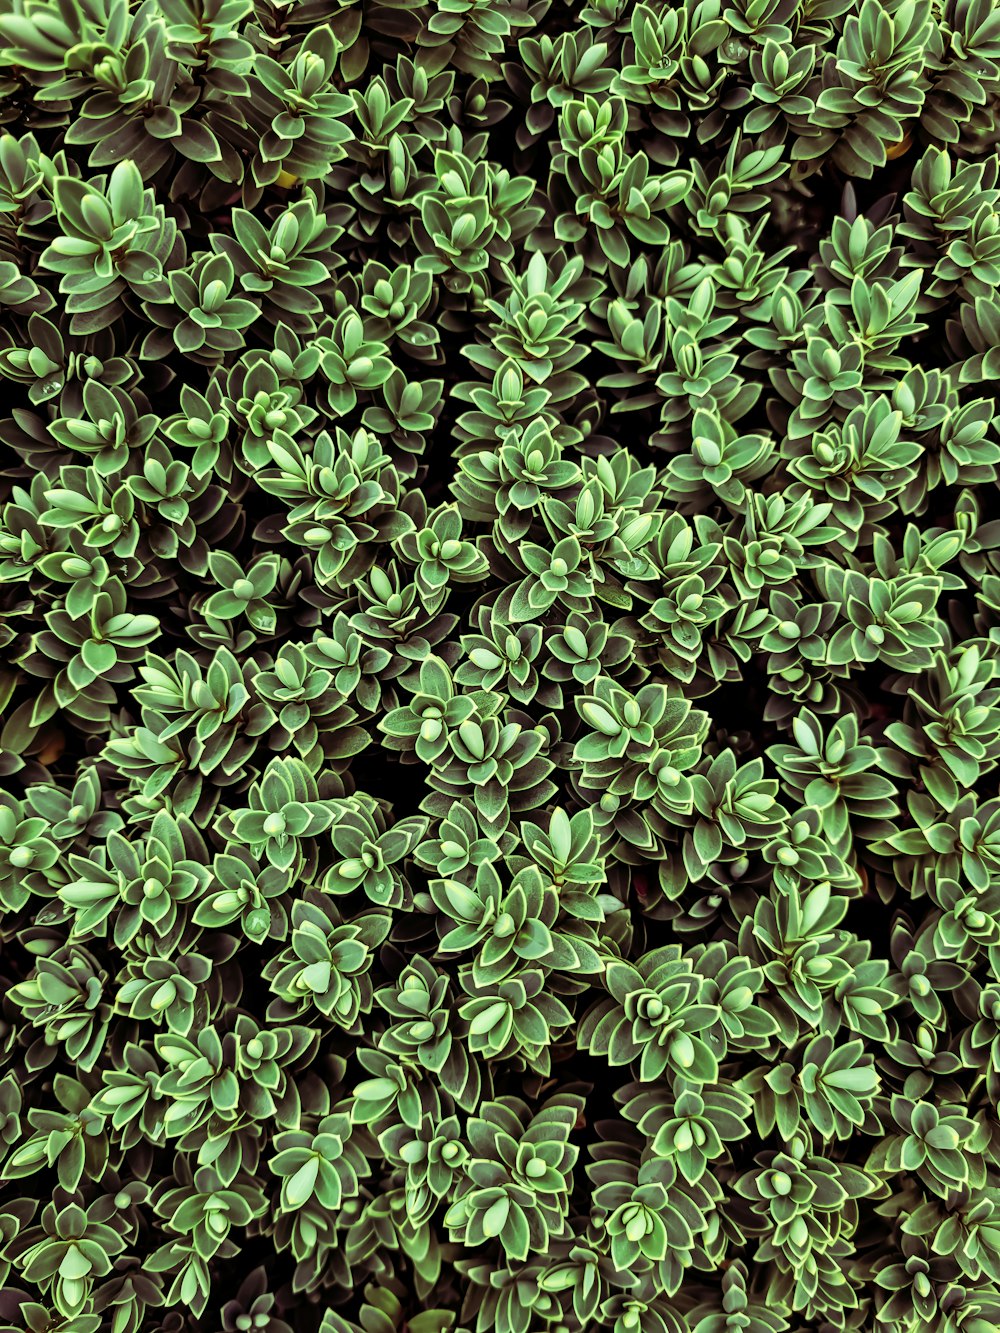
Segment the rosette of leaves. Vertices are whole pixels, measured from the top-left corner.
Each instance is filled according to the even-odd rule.
[[[325,892],[337,894],[361,891],[375,904],[397,909],[413,898],[408,883],[398,866],[411,852],[418,841],[427,831],[428,821],[420,817],[399,820],[389,828],[385,810],[378,802],[357,793],[337,812],[331,838],[336,859],[322,879]]]
[[[822,812],[823,828],[834,849],[840,851],[848,846],[848,833],[851,818],[878,821],[890,818],[898,812],[895,784],[890,778],[870,771],[880,764],[893,772],[896,766],[892,752],[874,746],[868,737],[860,737],[856,718],[852,713],[839,718],[826,735],[818,718],[806,708],[792,721],[793,744],[773,746],[768,752],[788,790],[801,802]]]
[[[470,510],[475,505],[486,518],[497,512],[498,506],[487,487],[467,489],[464,462],[468,457],[476,457],[486,479],[498,473],[499,457],[480,447],[484,440],[501,442],[512,430],[526,428],[537,416],[543,426],[551,427],[558,424],[554,414],[545,415],[542,410],[549,398],[548,390],[530,385],[516,361],[509,358],[496,370],[489,385],[473,381],[462,381],[455,386],[454,395],[460,401],[473,403],[475,409],[460,413],[455,424],[459,469],[452,486],[453,491]],[[560,456],[550,429],[543,431],[535,427],[534,434],[543,453],[547,450],[550,456]],[[543,484],[545,478],[535,478],[535,485]]]
[[[659,517],[653,514],[632,512],[624,508],[608,514],[607,498],[597,478],[591,478],[584,482],[573,504],[550,498],[541,511],[543,520],[554,542],[559,543],[565,534],[580,542],[593,573],[595,593],[599,600],[616,609],[630,609],[633,585],[647,582],[655,576],[655,567],[648,550],[660,524]]]
[[[930,1246],[946,1257],[953,1257],[962,1275],[974,1284],[984,1278],[994,1284],[996,1280],[997,1257],[993,1237],[993,1221],[996,1206],[994,1198],[988,1193],[979,1198],[970,1191],[960,1191],[954,1208],[955,1222],[948,1231],[943,1231],[948,1211],[937,1199],[924,1199],[914,1216],[900,1222],[905,1234],[930,1238]],[[954,1246],[951,1242],[952,1232],[956,1233]]]
[[[518,546],[517,562],[526,573],[511,597],[508,614],[514,624],[536,620],[555,606],[564,612],[590,612],[596,589],[590,561],[577,537],[569,534],[548,547],[529,541]]]
[[[83,529],[85,546],[125,559],[135,554],[140,535],[135,499],[127,486],[113,479],[104,480],[94,464],[93,468],[70,465],[59,468],[58,485],[41,488],[47,505],[40,516],[42,527]],[[106,418],[110,434],[114,435],[112,418]]]
[[[613,1066],[637,1062],[642,1082],[657,1079],[666,1071],[695,1085],[715,1083],[718,1072],[718,1055],[700,1034],[717,1022],[718,1010],[714,1003],[701,1001],[706,985],[677,945],[666,945],[647,954],[636,964],[615,961],[608,964],[604,979],[609,995],[590,1008],[580,1022],[578,1037],[580,1047],[605,1056]]]
[[[128,961],[117,978],[121,983],[116,998],[116,1008],[136,1019],[142,1019],[184,1035],[190,1033],[197,1019],[208,1012],[216,998],[210,981],[213,963],[223,963],[235,944],[227,940],[228,948],[213,949],[214,958],[195,953],[180,954],[177,958],[166,956],[155,935],[145,932],[130,942]]]
[[[604,966],[598,949],[598,938],[585,910],[574,916],[571,904],[563,917],[560,889],[541,874],[537,867],[529,865],[518,871],[507,889],[494,866],[486,860],[478,866],[471,886],[456,880],[432,880],[429,886],[431,899],[439,909],[440,952],[447,954],[477,951],[474,969],[477,981],[499,981],[526,964],[536,963],[573,973],[599,973]],[[590,918],[601,918],[600,905]]]
[[[722,1276],[720,1302],[706,1302],[691,1312],[690,1323],[696,1333],[728,1333],[734,1323],[741,1323],[753,1333],[779,1333],[787,1327],[786,1315],[771,1308],[765,1300],[751,1295],[747,1290],[748,1266],[742,1261],[736,1261]]]
[[[78,939],[106,935],[111,917],[115,944],[124,948],[141,929],[154,928],[168,943],[177,938],[184,924],[185,904],[204,893],[210,880],[205,843],[189,820],[175,820],[164,811],[159,811],[151,822],[148,837],[134,843],[117,832],[111,832],[98,859],[71,854],[69,863],[77,877],[61,888],[58,896],[73,915],[73,936]]]
[[[128,611],[128,597],[121,579],[113,578],[95,595],[89,614],[75,618],[59,605],[45,615],[46,628],[38,632],[19,661],[29,669],[37,665],[37,673],[49,679],[34,710],[36,718],[44,712],[48,717],[59,708],[69,708],[85,718],[107,706],[114,692],[111,685],[134,678],[134,664],[142,655],[143,648],[160,633],[160,625],[156,616]]]
[[[431,771],[428,780],[433,794],[424,801],[423,808],[433,814],[445,813],[454,801],[471,787],[478,816],[486,832],[496,835],[505,831],[514,812],[529,810],[545,803],[555,792],[555,784],[548,779],[554,765],[546,756],[548,733],[541,727],[526,727],[516,720],[503,721],[492,711],[501,698],[497,695],[481,695],[485,708],[477,710],[448,734],[448,749]]]
[[[959,1003],[962,1010],[975,1020],[972,1027],[965,1030],[962,1035],[961,1047],[965,1062],[975,1067],[984,1079],[988,1093],[992,1096],[1000,1085],[1000,988],[994,982],[982,987],[972,980],[959,994]]]
[[[930,1251],[924,1237],[902,1234],[899,1252],[879,1258],[874,1267],[874,1280],[879,1289],[876,1296],[880,1319],[890,1325],[912,1320],[914,1316],[925,1319],[937,1318],[940,1296],[954,1288],[959,1269],[951,1258],[937,1255]],[[977,1304],[973,1320],[983,1307]]]
[[[711,634],[714,627],[736,601],[731,588],[719,586],[725,576],[724,568],[713,567],[700,574],[692,574],[676,579],[667,576],[663,592],[638,622],[655,640],[656,654],[661,665],[670,669],[673,676],[680,681],[690,681],[698,670],[703,650],[704,637]]]
[[[317,413],[306,403],[303,387],[299,381],[308,372],[314,373],[319,363],[319,351],[313,346],[307,360],[305,354],[295,359],[304,361],[300,374],[289,380],[279,374],[274,362],[284,350],[279,344],[270,360],[246,351],[223,378],[220,372],[214,373],[209,388],[223,409],[227,435],[230,422],[241,432],[240,451],[233,459],[245,471],[255,474],[272,462],[268,446],[277,439],[279,432],[295,438],[316,420]],[[278,332],[291,333],[283,324]],[[211,426],[215,413],[206,424]]]
[[[49,1295],[59,1316],[68,1320],[79,1316],[85,1308],[96,1281],[111,1272],[115,1258],[126,1246],[124,1219],[117,1215],[112,1195],[100,1195],[85,1208],[76,1203],[51,1201],[45,1204],[38,1224],[28,1227],[18,1239],[14,1257],[14,1265],[22,1277]]]
[[[92,1105],[89,1092],[84,1083],[57,1073],[52,1087],[60,1110],[27,1108],[27,1124],[33,1132],[20,1143],[3,1164],[3,1179],[20,1179],[50,1167],[55,1167],[60,1187],[69,1193],[76,1192],[84,1176],[91,1177],[102,1172],[107,1163],[109,1151],[104,1115]],[[17,1111],[21,1107],[12,1084],[4,1088],[5,1113],[13,1123],[15,1141],[18,1137]]]
[[[754,1218],[751,1230],[762,1236],[761,1247],[776,1262],[776,1286],[804,1309],[826,1308],[832,1299],[848,1299],[849,1283],[837,1264],[837,1254],[853,1233],[858,1223],[858,1201],[873,1192],[876,1184],[861,1169],[811,1153],[807,1140],[797,1135],[790,1139],[787,1152],[767,1152],[756,1157],[757,1165],[737,1182],[737,1191],[749,1201]]]
[[[817,574],[817,580],[824,595],[838,606],[845,622],[834,633],[828,645],[827,662],[835,668],[851,663],[864,663],[878,660],[898,669],[917,669],[931,665],[934,651],[942,647],[940,633],[930,617],[938,595],[939,583],[924,576],[906,576],[886,582],[880,579],[868,579],[854,571],[841,570],[827,564]]]
[[[275,749],[294,747],[310,766],[317,767],[322,763],[332,768],[343,764],[369,744],[369,737],[362,727],[352,725],[358,714],[343,703],[342,692],[336,688],[333,673],[310,661],[303,647],[297,644],[288,644],[281,647],[270,670],[259,670],[254,677],[255,693],[272,708],[278,723],[271,729],[270,740]]]
[[[402,752],[404,761],[432,764],[447,752],[450,734],[476,714],[476,704],[473,699],[456,692],[452,673],[446,662],[432,655],[420,665],[418,681],[419,688],[413,692],[409,703],[389,711],[378,725],[385,735],[384,746]]]
[[[261,298],[261,314],[274,323],[304,324],[303,317],[319,314],[324,306],[318,293],[328,286],[333,265],[332,248],[343,229],[322,207],[322,200],[310,189],[300,199],[290,203],[269,228],[265,227],[246,209],[234,209],[232,216],[233,237],[215,233],[210,239],[213,250],[228,256],[240,287],[246,292]]]
[[[773,183],[784,175],[783,154],[778,146],[761,146],[759,141],[744,142],[741,134],[736,132],[724,159],[713,158],[708,165],[696,160],[692,168],[692,185],[684,201],[700,235],[732,229],[724,226],[723,220],[729,212],[751,212],[762,197],[760,187]]]
[[[631,639],[620,620],[609,626],[605,621],[596,621],[579,612],[572,612],[566,618],[562,628],[551,634],[544,643],[549,657],[543,668],[544,676],[560,684],[571,682],[588,686],[599,676],[625,674],[642,677],[647,673],[631,660]]]
[[[130,783],[133,790],[153,800],[169,787],[176,810],[193,816],[201,825],[217,804],[223,788],[247,779],[247,762],[273,721],[273,712],[249,690],[249,672],[227,647],[218,647],[205,667],[191,654],[179,650],[170,661],[149,651],[138,671],[143,684],[135,686],[134,697],[141,706],[142,725],[126,728],[105,747],[104,756]]]
[[[754,597],[764,590],[783,587],[796,579],[796,570],[828,567],[810,548],[829,540],[839,533],[836,526],[825,522],[833,506],[829,503],[814,504],[807,495],[792,498],[779,495],[764,496],[755,494],[748,497],[748,503],[739,523],[734,518],[723,544],[737,591],[744,597]]]
[[[456,1032],[452,1019],[454,1006],[448,976],[436,970],[433,964],[418,957],[404,969],[396,985],[382,988],[375,993],[375,1002],[391,1017],[391,1025],[379,1038],[379,1049],[401,1059],[417,1064],[435,1075],[442,1088],[464,1109],[473,1109],[478,1104],[482,1081],[478,1066],[469,1056],[460,1032]]]
[[[81,945],[64,943],[40,933],[33,941],[34,965],[25,979],[8,990],[8,1000],[23,1015],[25,1022],[42,1034],[29,1047],[26,1057],[29,1066],[44,1068],[62,1048],[81,1070],[89,1072],[98,1061],[111,1022],[111,1008],[105,997],[108,976],[95,956]]]
[[[210,1131],[217,1117],[229,1122],[229,1131],[236,1129],[239,1118],[284,1118],[285,1111],[296,1106],[295,1089],[288,1073],[306,1062],[316,1046],[316,1031],[299,1025],[262,1029],[247,1014],[239,1014],[231,1030],[220,1036],[214,1031],[200,1033],[195,1042],[168,1037],[158,1042],[158,1051],[169,1067],[160,1082],[159,1092],[171,1103],[163,1120],[169,1132],[183,1131],[187,1139],[193,1125],[206,1125]],[[240,1168],[240,1140],[231,1140],[210,1156],[231,1179]]]
[[[425,870],[437,870],[442,876],[466,879],[474,874],[477,867],[483,863],[495,861],[502,853],[506,840],[483,837],[471,802],[455,802],[438,824],[436,830],[437,836],[420,843],[414,850],[414,860]]]
[[[707,498],[708,493],[718,497],[733,511],[743,507],[748,486],[767,474],[775,444],[767,436],[750,434],[739,435],[727,419],[699,407],[693,414],[691,451],[672,457],[668,465],[666,483],[669,494],[687,506]]]
[[[24,907],[33,894],[47,893],[48,885],[47,871],[51,871],[59,859],[59,846],[47,835],[54,831],[45,817],[27,814],[23,803],[7,793],[0,793],[0,900],[8,912],[15,912]]]
[[[435,326],[423,317],[428,312],[436,293],[429,274],[415,272],[410,265],[400,265],[390,268],[371,259],[365,265],[362,275],[361,309],[375,321],[372,331],[380,336],[391,332],[393,338],[402,341],[410,352],[420,360],[434,361],[439,340],[439,333]],[[423,72],[417,73],[414,66],[415,80],[419,81]]]
[[[879,1123],[871,1106],[880,1086],[880,1079],[859,1038],[835,1047],[832,1036],[822,1035],[812,1039],[802,1052],[800,1069],[789,1062],[778,1066],[763,1079],[767,1089],[760,1092],[764,1117],[775,1121],[786,1136],[794,1134],[805,1119],[825,1140],[849,1138],[859,1126],[873,1128]]]
[[[727,1156],[726,1143],[740,1140],[750,1133],[747,1123],[753,1105],[746,1094],[734,1086],[706,1087],[699,1091],[685,1086],[680,1080],[676,1096],[666,1084],[631,1083],[617,1091],[616,1098],[621,1104],[623,1115],[638,1126],[651,1142],[652,1152],[658,1157],[673,1160],[685,1180],[696,1184],[713,1163]]]
[[[598,677],[591,693],[577,698],[576,706],[581,718],[590,729],[575,745],[572,760],[580,766],[578,782],[582,791],[596,796],[602,811],[615,817],[614,828],[625,840],[639,847],[652,848],[654,835],[637,810],[628,808],[630,803],[645,801],[656,814],[670,820],[693,809],[693,790],[688,772],[698,761],[709,726],[709,717],[682,698],[675,697],[668,687],[658,682],[642,686],[634,695],[608,677]],[[625,812],[618,813],[621,804],[626,804]]]
[[[469,1150],[463,1138],[458,1118],[450,1115],[439,1122],[426,1115],[417,1130],[403,1124],[394,1126],[379,1135],[379,1143],[390,1162],[405,1169],[407,1209],[417,1225],[430,1219],[441,1200],[450,1196],[454,1191],[468,1160]]]
[[[418,1129],[426,1115],[438,1122],[445,1113],[437,1082],[426,1074],[418,1063],[404,1059],[400,1061],[381,1051],[363,1048],[356,1051],[359,1064],[371,1076],[361,1080],[354,1090],[351,1112],[352,1118],[360,1124],[371,1125],[377,1133],[401,1122],[412,1129]]]
[[[428,514],[418,491],[414,504],[413,530],[402,534],[394,545],[406,562],[416,567],[416,587],[425,598],[429,598],[448,585],[480,582],[488,572],[488,561],[476,544],[462,537],[462,521],[457,505],[442,506]]]
[[[536,1073],[547,1077],[551,1073],[552,1050],[573,1023],[573,1011],[547,986],[548,974],[541,967],[521,966],[516,973],[498,981],[478,982],[476,964],[461,969],[460,978],[463,989],[471,997],[460,1005],[460,1014],[468,1029],[465,1040],[472,1054],[491,1061],[504,1060],[519,1068],[523,1064]]]
[[[345,153],[345,146],[354,136],[343,120],[353,109],[352,98],[338,90],[333,80],[341,52],[337,38],[330,26],[313,27],[287,63],[262,54],[254,60],[254,88],[248,110],[259,132],[251,171],[259,187],[273,183],[283,171],[290,176],[307,180],[321,179]]]
[[[796,146],[795,153],[803,157],[825,154],[833,143],[832,158],[859,179],[869,178],[886,160],[887,150],[902,139],[904,122],[921,112],[926,84],[923,68],[929,12],[918,5],[882,30],[876,43],[871,41],[880,17],[885,11],[874,1],[846,20],[837,48],[835,67],[828,70],[817,100],[817,122]]]
[[[789,436],[793,439],[808,435],[820,423],[847,411],[862,402],[864,385],[863,350],[855,345],[838,348],[829,328],[820,320],[795,330],[795,341],[804,344],[790,349],[790,365],[780,373],[781,395],[794,405],[789,422]],[[777,308],[782,324],[797,312],[794,303],[786,298]],[[822,317],[828,316],[830,304],[823,308]]]
[[[847,896],[833,893],[831,884],[823,878],[817,884],[787,882],[776,904],[765,898],[758,901],[752,921],[741,924],[739,940],[744,954],[762,960],[764,976],[773,988],[771,1009],[776,1015],[787,1045],[795,1043],[804,1022],[812,1029],[820,1026],[827,997],[851,977],[852,967],[848,957],[852,942],[850,934],[839,927],[849,906]]]
[[[123,299],[127,293],[156,304],[169,298],[163,268],[184,253],[175,221],[167,216],[162,204],[156,204],[153,189],[144,188],[142,177],[134,161],[127,158],[116,165],[110,175],[87,182],[70,175],[55,175],[52,181],[52,204],[59,231],[39,259],[44,269],[60,275],[59,286],[65,297],[71,332],[85,334],[109,327],[124,311]]]
[[[995,718],[997,692],[990,686],[995,674],[995,658],[984,654],[984,646],[972,642],[948,655],[942,653],[936,658],[933,669],[926,671],[919,687],[912,687],[903,719],[888,724],[886,736],[904,752],[918,760],[925,784],[943,804],[950,805],[992,767],[1000,756]]]
[[[513,176],[505,169],[487,161],[475,161],[442,146],[433,153],[433,169],[418,197],[419,219],[415,221],[411,232],[419,253],[415,266],[417,271],[446,276],[459,292],[471,290],[474,280],[493,261],[509,261],[514,255],[514,241],[524,238],[540,220],[544,210],[529,203],[536,187],[531,177]]]
[[[227,356],[239,351],[245,344],[244,332],[260,315],[260,308],[255,302],[234,294],[236,275],[230,258],[224,254],[196,256],[187,268],[173,270],[168,274],[169,303],[147,304],[145,309],[152,323],[170,330],[173,343],[182,354],[193,361],[216,365]],[[143,345],[143,354],[150,358],[166,354],[169,345],[165,337],[152,332]]]
[[[31,582],[36,560],[46,551],[58,549],[63,543],[44,531],[41,520],[46,507],[47,480],[40,474],[33,480],[30,490],[19,487],[12,491],[12,499],[0,510],[0,559],[5,581],[9,584]],[[10,635],[9,627],[4,635],[9,641]]]
[[[410,455],[422,453],[426,446],[428,433],[434,429],[442,409],[443,380],[408,381],[398,369],[394,369],[386,381],[378,386],[377,394],[381,401],[379,405],[367,407],[362,415],[364,427],[383,437],[388,437],[392,445]],[[412,472],[412,463],[404,457],[400,460],[402,468]],[[427,335],[420,334],[421,346],[434,340]]]
[[[222,1310],[222,1326],[225,1333],[241,1333],[243,1322],[249,1319],[251,1326],[267,1333],[288,1333],[289,1326],[275,1314],[276,1296],[268,1290],[268,1277],[263,1267],[257,1267],[243,1280],[234,1298],[226,1303]]]
[[[92,463],[98,476],[115,476],[142,447],[149,444],[156,427],[156,419],[152,414],[138,410],[149,405],[144,396],[137,393],[131,396],[118,387],[108,387],[97,379],[87,379],[78,402],[65,404],[73,415],[58,416],[48,427],[48,432],[63,448],[86,456]]]
[[[459,686],[505,694],[518,704],[529,705],[536,699],[541,703],[556,707],[561,697],[547,682],[540,680],[536,663],[542,651],[543,635],[541,626],[536,624],[511,625],[504,612],[503,598],[492,605],[480,604],[477,615],[478,633],[462,635],[462,646],[465,657],[455,672],[455,681]]]
[[[340,696],[354,696],[363,712],[376,712],[381,698],[381,682],[384,670],[392,659],[392,654],[383,647],[369,647],[352,627],[349,619],[342,611],[334,617],[329,634],[317,631],[312,643],[302,646],[305,659],[311,666],[331,672],[333,685]]]
[[[708,945],[695,944],[688,953],[696,969],[707,983],[701,998],[715,1005],[718,1011],[717,1019],[708,1039],[714,1047],[724,1045],[731,1050],[766,1049],[780,1025],[772,1014],[758,1002],[767,982],[764,970],[755,966],[733,946],[721,941],[715,941]]]
[[[603,1141],[592,1147],[587,1173],[593,1183],[592,1216],[605,1237],[617,1269],[654,1275],[658,1287],[668,1295],[677,1291],[693,1256],[697,1235],[705,1229],[719,1191],[709,1175],[695,1185],[682,1180],[671,1158],[640,1154],[635,1143],[623,1137],[623,1141]]]
[[[939,1108],[930,1103],[894,1096],[891,1103],[892,1116],[898,1131],[882,1141],[869,1162],[869,1168],[896,1172],[904,1170],[916,1174],[934,1194],[943,1195],[970,1182],[978,1187],[977,1182],[985,1182],[985,1168],[980,1154],[984,1143],[984,1127],[965,1115],[961,1107],[946,1104]]]
[[[556,404],[572,398],[585,385],[581,375],[569,372],[588,352],[574,337],[581,325],[587,299],[602,290],[599,280],[586,276],[583,257],[557,254],[550,259],[538,251],[531,258],[523,275],[508,268],[510,282],[505,305],[493,299],[485,303],[497,322],[488,329],[489,337],[481,346],[470,347],[468,354],[473,363],[486,371],[497,371],[507,358],[516,363],[532,382],[544,385]]]
[[[364,394],[381,386],[389,379],[393,369],[387,346],[379,340],[368,337],[364,321],[354,308],[348,308],[339,315],[327,333],[317,340],[316,345],[320,353],[319,366],[328,386],[322,398],[329,411],[337,417],[346,415],[357,405],[359,392]]]
[[[871,525],[892,512],[894,499],[917,473],[914,465],[921,455],[920,444],[900,438],[903,427],[902,413],[893,410],[889,400],[881,396],[853,409],[843,422],[817,433],[809,442],[809,451],[792,454],[788,461],[789,472],[818,495],[822,495],[833,502],[831,518],[844,528],[844,548],[853,546],[852,534],[868,533]]]
[[[226,852],[217,854],[213,861],[211,885],[194,909],[191,920],[197,925],[218,929],[237,922],[248,939],[259,944],[268,934],[280,939],[287,933],[288,915],[284,897],[288,888],[288,875],[273,865],[261,866],[246,848],[230,843]]]
[[[760,639],[760,647],[769,653],[768,664],[769,676],[775,691],[791,698],[779,709],[783,715],[792,713],[794,701],[815,706],[828,706],[832,676],[825,663],[827,644],[836,620],[836,607],[831,603],[798,603],[785,592],[776,589],[769,598],[770,617]],[[777,700],[769,703],[768,714],[778,714]]]
[[[274,997],[268,1007],[269,1020],[284,1021],[314,1008],[332,1022],[348,1031],[360,1032],[359,1015],[371,1011],[373,989],[369,974],[374,961],[374,950],[384,941],[391,927],[391,917],[382,909],[373,909],[345,922],[331,899],[316,890],[309,890],[304,897],[292,903],[290,940],[287,947],[267,961],[262,974]]]
[[[226,443],[230,424],[227,412],[223,410],[223,394],[218,382],[214,379],[207,387],[206,395],[186,384],[181,386],[179,411],[163,419],[162,432],[173,445],[194,450],[191,464],[194,474],[199,477],[208,475],[218,463],[226,472],[231,467],[229,450]]]
[[[414,583],[401,578],[395,562],[389,562],[386,567],[375,566],[353,586],[360,608],[350,616],[350,626],[361,634],[366,644],[380,647],[390,652],[390,662],[383,674],[385,679],[394,679],[434,655],[433,649],[444,641],[457,622],[456,614],[442,610],[444,598],[439,595],[425,605]]]
[[[330,801],[320,799],[316,780],[302,761],[295,759],[272,759],[259,782],[252,784],[248,792],[248,808],[221,815],[218,827],[236,843],[248,848],[254,857],[283,871],[302,866],[316,854],[314,838],[330,828],[336,812]]]
[[[582,146],[578,154],[567,152],[563,160],[573,211],[556,231],[560,238],[579,240],[587,235],[587,222],[594,228],[585,256],[599,272],[609,261],[623,267],[629,263],[632,244],[664,244],[669,238],[668,226],[660,214],[684,198],[689,187],[689,176],[681,170],[662,174],[651,170],[652,163],[645,153],[630,154],[624,146],[624,134],[609,127],[604,136]],[[564,121],[580,104],[568,98],[560,119],[560,131]]]
[[[524,847],[532,863],[547,876],[558,891],[561,909],[572,913],[574,907],[580,907],[580,895],[591,896],[587,888],[573,890],[572,886],[603,885],[605,881],[604,857],[600,838],[596,831],[592,811],[582,810],[571,816],[561,807],[551,811],[547,829],[526,820],[520,825]]]
[[[565,1232],[568,1219],[570,1177],[579,1149],[567,1141],[583,1109],[584,1099],[579,1094],[567,1092],[547,1099],[533,1116],[524,1102],[513,1096],[482,1105],[482,1114],[471,1118],[467,1127],[469,1155],[453,1201],[446,1214],[445,1225],[471,1243],[482,1247],[496,1240],[509,1260],[526,1260],[531,1253],[545,1253],[550,1236],[558,1240]]]
[[[262,556],[245,571],[233,557],[224,552],[213,552],[209,558],[209,568],[219,588],[207,598],[203,606],[203,612],[208,623],[229,621],[244,616],[253,630],[266,634],[274,633],[277,622],[277,615],[273,603],[277,598],[276,587],[280,570],[278,558],[268,555]]]
[[[112,577],[110,567],[104,557],[91,555],[85,547],[80,534],[70,534],[70,549],[63,551],[55,551],[40,555],[37,564],[38,571],[49,580],[66,583],[65,604],[67,612],[74,617],[85,616],[92,608],[97,594]]]
[[[258,482],[268,492],[291,504],[282,534],[312,554],[316,576],[324,586],[345,587],[373,565],[376,543],[397,540],[411,531],[414,522],[406,512],[396,507],[400,497],[399,477],[376,437],[364,428],[351,435],[338,427],[332,435],[321,431],[307,452],[286,431],[279,428],[265,446],[273,467],[264,467]]]
[[[924,793],[911,793],[908,802],[913,822],[911,827],[892,833],[872,846],[877,853],[903,853],[903,870],[911,884],[930,887],[942,878],[952,880],[964,879],[977,894],[987,890],[995,877],[1000,849],[1000,801],[994,800],[979,804],[974,794],[964,795],[951,810],[945,811]]]
[[[983,947],[992,948],[997,942],[997,913],[1000,908],[994,886],[982,893],[965,890],[955,880],[943,880],[937,886],[937,900],[942,910],[940,918],[933,925],[933,947],[936,955],[945,958],[954,957],[966,965],[975,958]]]
[[[321,1119],[313,1129],[287,1131],[276,1136],[274,1142],[275,1154],[269,1162],[269,1170],[281,1180],[281,1208],[289,1213],[304,1209],[339,1212],[344,1202],[359,1193],[360,1181],[370,1173],[370,1166],[359,1144],[355,1142],[351,1118],[342,1112],[336,1112]]]
[[[697,878],[709,864],[732,852],[740,857],[774,839],[776,829],[788,816],[778,801],[778,782],[765,777],[763,759],[757,759],[738,767],[735,754],[727,748],[704,766],[704,771],[691,777],[694,807],[697,817],[689,840],[685,839],[685,857]]]
[[[190,1249],[197,1260],[205,1264],[217,1255],[231,1256],[234,1243],[228,1235],[233,1227],[244,1228],[265,1210],[267,1205],[263,1190],[254,1178],[244,1175],[229,1183],[221,1179],[215,1169],[205,1166],[195,1171],[189,1180],[183,1168],[178,1169],[179,1181],[167,1179],[154,1188],[151,1201],[162,1218],[168,1235],[180,1235],[182,1249]]]
[[[163,1096],[158,1086],[161,1070],[152,1050],[127,1043],[119,1069],[102,1071],[102,1081],[93,1098],[93,1107],[104,1116],[126,1148],[132,1148],[145,1140],[158,1144],[164,1142],[163,1121]]]

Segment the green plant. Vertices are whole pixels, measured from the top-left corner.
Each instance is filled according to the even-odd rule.
[[[1000,1325],[1000,436],[1000,7],[985,0],[0,0],[0,1330],[55,1333],[993,1333]]]

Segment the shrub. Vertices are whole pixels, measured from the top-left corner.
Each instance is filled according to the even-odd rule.
[[[34,1333],[866,1333],[992,1333],[1000,1324],[1000,539],[995,381],[1000,373],[1000,14],[992,0],[279,0],[0,0],[0,777],[0,1328]]]

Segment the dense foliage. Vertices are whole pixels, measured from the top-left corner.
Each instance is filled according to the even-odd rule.
[[[996,383],[1000,367],[1000,10],[977,0],[0,0],[0,991],[0,1328],[36,1333],[493,1333],[994,1333],[1000,1325],[1000,544]]]

